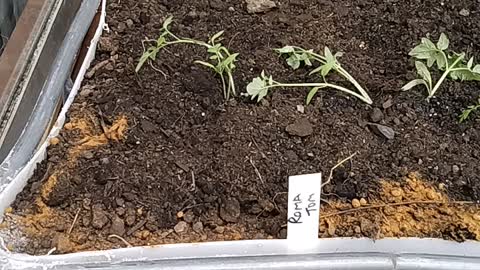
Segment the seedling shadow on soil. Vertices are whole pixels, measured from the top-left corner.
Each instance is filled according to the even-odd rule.
[[[168,243],[274,238],[284,238],[286,234],[288,175],[322,172],[326,175],[339,161],[358,151],[356,156],[335,170],[331,182],[323,188],[320,237],[363,236],[375,238],[416,236],[445,238],[460,241],[469,239],[478,240],[480,224],[476,202],[480,199],[480,134],[477,117],[459,125],[458,114],[478,98],[479,82],[444,81],[437,95],[428,102],[420,91],[401,92],[401,87],[415,77],[407,52],[428,34],[437,37],[443,32],[449,35],[451,47],[480,59],[479,35],[466,29],[480,29],[480,9],[475,0],[447,2],[442,7],[435,1],[424,1],[420,4],[406,2],[350,1],[291,1],[258,13],[248,13],[244,1],[165,1],[161,3],[129,1],[108,1],[108,23],[112,31],[102,36],[95,60],[69,113],[69,122],[48,149],[48,159],[41,163],[6,215],[1,233],[10,249],[31,254],[60,253]],[[282,89],[274,91],[258,105],[239,97],[224,103],[221,83],[213,74],[192,63],[207,56],[205,50],[192,46],[170,45],[168,53],[158,55],[155,67],[165,73],[165,77],[146,64],[138,75],[134,70],[143,51],[142,39],[156,37],[164,19],[171,15],[177,19],[171,30],[183,37],[205,40],[212,34],[224,30],[223,44],[239,54],[234,76],[237,90],[242,93],[250,80],[265,70],[283,82],[311,82],[306,69],[291,70],[271,49],[291,44],[320,51],[325,47],[348,53],[342,59],[342,64],[369,93],[374,102],[372,106],[338,92],[320,90],[307,107],[304,101],[309,89]],[[332,76],[328,82],[342,84],[341,80]]]

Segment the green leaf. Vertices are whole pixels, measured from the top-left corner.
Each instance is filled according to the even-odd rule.
[[[309,105],[311,102],[313,98],[316,94],[321,88],[325,88],[323,87],[315,87],[311,89],[308,94],[306,98],[306,105]]]
[[[301,64],[301,62],[296,54],[292,54],[288,59],[287,57],[287,64],[295,70],[299,68]]]
[[[293,46],[286,46],[284,47],[279,49],[275,49],[275,51],[281,54],[286,54],[293,53],[295,50]]]
[[[437,51],[435,48],[430,48],[424,44],[420,44],[413,48],[409,53],[409,55],[418,59],[429,59],[435,57],[435,55]]]
[[[198,61],[196,61],[193,63],[199,64],[205,66],[214,70],[216,70],[216,67],[213,65],[207,62],[196,60]]]
[[[446,64],[447,64],[445,59],[444,54],[443,52],[437,52],[435,55],[435,57],[438,69],[443,70],[447,69],[446,68]]]
[[[328,47],[325,47],[324,52],[325,50],[325,56],[327,63],[330,62],[335,62],[335,58]]]
[[[449,75],[453,80],[468,81],[480,81],[480,74],[469,70],[464,69],[462,70],[455,70],[450,72]]]
[[[449,40],[447,36],[443,33],[441,33],[440,37],[437,43],[437,48],[442,51],[447,49],[449,46]]]
[[[236,53],[229,55],[222,63],[228,67],[232,68],[231,67],[231,64],[235,62],[236,61],[236,57],[240,54],[237,53]]]
[[[167,29],[170,24],[171,24],[173,20],[173,16],[168,17],[164,22],[163,25],[164,30],[165,29]]]
[[[402,90],[405,91],[409,90],[418,85],[424,84],[428,89],[428,85],[426,81],[422,79],[416,79],[411,81],[402,87]]]
[[[134,71],[138,73],[148,59],[150,59],[155,60],[158,49],[155,47],[149,47],[142,55]]]
[[[431,89],[432,81],[431,75],[427,67],[422,62],[418,61],[416,61],[415,64],[417,71],[418,74],[422,77],[424,81],[428,83],[428,87],[429,91]]]
[[[333,62],[327,62],[327,63],[323,65],[321,69],[321,73],[322,77],[326,77],[330,71],[331,71],[334,66],[335,63]]]
[[[313,70],[309,73],[309,76],[312,75],[321,71],[323,67],[323,65],[322,65],[318,67]]]
[[[474,57],[471,57],[467,64],[467,68],[470,69],[471,69],[473,65]]]
[[[217,38],[218,38],[223,35],[224,31],[221,31],[217,33],[210,38],[210,43],[211,43],[213,44]]]
[[[428,48],[432,50],[436,50],[438,48],[435,45],[430,39],[426,38],[422,38],[421,41],[421,43],[425,45]]]
[[[476,65],[473,69],[473,72],[480,74],[480,64]]]
[[[252,80],[252,82],[247,85],[247,92],[248,96],[250,96],[252,100],[256,98],[257,98],[257,102],[260,102],[268,93],[268,88],[266,88],[266,81],[259,77],[257,77]],[[262,76],[263,78],[264,74],[262,71]]]

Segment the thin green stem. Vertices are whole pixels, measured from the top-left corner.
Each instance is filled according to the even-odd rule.
[[[343,77],[353,84],[357,90],[361,93],[362,97],[362,100],[366,102],[368,104],[372,104],[373,102],[366,91],[363,88],[348,72],[339,65],[335,64],[333,68],[335,70]],[[299,50],[304,53],[307,53],[313,56],[318,61],[325,65],[327,59],[323,56],[319,54],[312,52],[310,52],[300,47],[293,46],[293,48]]]
[[[464,57],[459,57],[452,63],[451,67],[450,65],[449,67],[447,62],[447,67],[445,71],[437,82],[434,87],[430,92],[428,98],[428,99],[434,96],[445,79],[446,79],[450,72],[455,71],[455,68],[454,68],[463,58]]]
[[[268,86],[265,87],[265,89],[276,87],[318,87],[325,88],[327,87],[339,90],[340,91],[347,93],[354,96],[358,98],[366,103],[370,104],[371,100],[370,100],[359,94],[353,91],[338,85],[327,83],[281,83],[274,81],[275,84]]]
[[[231,87],[231,91],[234,96],[236,96],[236,91],[235,84],[232,73],[231,72],[227,72],[228,77],[229,79],[229,83]]]

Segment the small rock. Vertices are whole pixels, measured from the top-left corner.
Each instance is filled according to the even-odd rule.
[[[227,9],[231,12],[234,12],[235,11],[234,7],[230,7]]]
[[[460,172],[460,167],[457,165],[453,165],[452,167],[452,171],[455,175],[456,174]]]
[[[327,232],[329,235],[330,236],[334,236],[336,231],[336,226],[332,226],[330,225],[327,230]]]
[[[474,220],[479,221],[480,221],[480,214],[474,214],[473,217]]]
[[[390,108],[393,104],[393,103],[392,99],[389,99],[383,103],[382,106],[385,110],[386,109]]]
[[[376,232],[376,228],[375,224],[371,221],[365,218],[361,218],[360,221],[360,228],[362,233],[369,235],[375,232]]]
[[[293,136],[305,137],[311,135],[313,132],[313,127],[309,120],[305,118],[301,118],[296,121],[292,124],[288,125],[286,128],[287,133],[288,133]]]
[[[466,16],[465,17],[470,15],[470,11],[467,9],[463,9],[458,13],[462,16]]]
[[[127,26],[124,22],[120,22],[118,25],[117,31],[120,33],[122,33],[126,30]]]
[[[112,37],[101,37],[99,40],[98,45],[99,43],[98,47],[100,51],[111,52],[116,50],[113,39]]]
[[[278,238],[281,239],[286,239],[287,237],[287,230],[284,228],[280,230],[278,234]]]
[[[112,224],[110,230],[111,234],[115,234],[120,236],[124,235],[125,231],[125,225],[124,220],[117,216],[114,216],[112,220]]]
[[[227,222],[231,222],[233,223],[237,222],[239,217],[241,213],[240,204],[238,200],[234,198],[229,198],[227,199],[222,201],[220,208],[219,214],[222,219]]]
[[[401,123],[400,119],[396,118],[394,118],[393,121],[395,125],[400,125]]]
[[[133,226],[135,224],[136,218],[136,214],[134,209],[132,208],[128,208],[126,209],[125,218],[125,223],[129,226]]]
[[[144,230],[140,232],[140,238],[144,240],[148,239],[148,238],[151,234],[151,232],[147,230]]]
[[[225,230],[225,227],[221,226],[217,226],[213,231],[218,234],[223,234]]]
[[[191,211],[189,211],[185,213],[183,219],[184,217],[184,221],[186,221],[188,223],[192,223],[194,221],[195,217],[195,214]]]
[[[91,224],[94,228],[98,229],[102,229],[108,222],[109,220],[106,214],[102,209],[102,206],[98,204],[92,206],[92,219]]]
[[[276,3],[270,0],[246,0],[247,8],[247,12],[251,14],[256,13],[263,13],[267,12],[276,7]]]
[[[365,198],[361,198],[360,201],[359,200],[361,206],[366,206],[368,204]]]
[[[177,234],[180,234],[186,232],[188,228],[188,224],[184,221],[181,221],[175,225],[174,230]]]
[[[129,19],[126,20],[126,24],[128,27],[132,27],[134,24],[133,20]]]
[[[110,161],[108,157],[104,157],[106,158],[101,158],[100,161],[102,164],[107,165],[111,162]]]
[[[378,108],[374,108],[370,116],[372,121],[376,123],[381,122],[379,121],[383,120],[384,116],[382,111]]]
[[[223,0],[210,0],[210,7],[214,9],[219,11],[224,10],[225,4]]]
[[[358,199],[354,199],[353,198],[352,203],[353,208],[359,208],[361,205],[360,201]]]
[[[203,233],[203,223],[201,222],[197,222],[193,224],[193,227],[192,227],[195,232],[199,234]]]
[[[183,211],[178,211],[180,212],[177,212],[176,216],[178,216],[176,217],[180,219],[184,217],[184,212]]]
[[[302,105],[297,105],[297,111],[303,114],[305,113],[305,107]]]
[[[370,127],[371,125],[373,131],[379,135],[381,135],[390,140],[393,140],[395,136],[395,133],[393,129],[387,126],[382,125],[378,124],[370,124]]]

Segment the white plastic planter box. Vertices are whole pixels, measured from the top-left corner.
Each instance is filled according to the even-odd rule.
[[[385,239],[381,240],[336,238],[338,239],[320,239],[305,247],[302,243],[285,240],[256,240],[164,245],[91,252],[85,252],[63,255],[33,256],[21,254],[13,254],[4,249],[0,250],[0,266],[4,269],[206,269],[328,269],[332,270],[345,269],[385,270],[390,269],[404,270],[417,269],[448,270],[480,270],[480,243],[472,242],[459,243],[435,239]],[[38,163],[44,160],[49,139],[47,139],[40,147],[28,164],[11,178],[1,179],[0,194],[0,211],[4,211],[13,201],[18,193],[23,189]],[[65,116],[79,89],[85,73],[94,57],[97,43],[103,30],[108,30],[105,20],[106,0],[102,0],[102,13],[99,25],[81,69],[62,110],[48,138],[56,137],[65,121]]]

